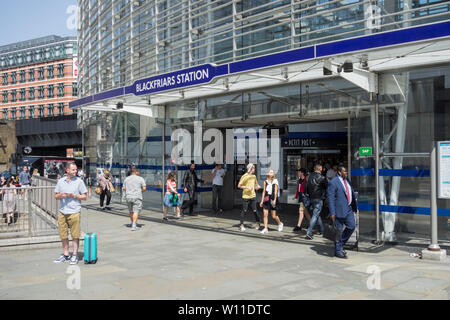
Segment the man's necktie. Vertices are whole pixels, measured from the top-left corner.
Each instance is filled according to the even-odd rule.
[[[343,179],[346,191],[347,198],[348,200],[349,205],[350,203],[350,193],[348,185],[346,181],[346,179]]]

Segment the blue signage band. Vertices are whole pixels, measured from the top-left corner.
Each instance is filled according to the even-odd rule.
[[[216,77],[228,74],[228,65],[214,66],[210,64],[206,64],[204,65],[198,66],[174,72],[159,75],[139,80],[133,83],[131,86],[125,87],[125,94],[143,95],[163,91],[187,87],[211,82]]]

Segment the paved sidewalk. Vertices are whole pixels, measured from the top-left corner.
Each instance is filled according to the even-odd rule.
[[[141,228],[134,232],[127,226],[130,222],[125,205],[114,204],[112,211],[97,211],[98,199],[89,199],[85,207],[89,208],[89,231],[97,233],[99,241],[98,264],[86,266],[81,260],[76,269],[68,264],[56,264],[52,261],[62,252],[61,245],[54,248],[2,252],[0,256],[0,299],[205,299],[450,299],[450,258],[443,262],[432,262],[410,257],[410,252],[419,252],[424,247],[376,247],[369,242],[361,244],[360,252],[348,251],[349,259],[344,260],[333,257],[333,248],[330,242],[317,236],[311,242],[304,239],[305,232],[294,233],[290,222],[280,233],[269,216],[269,235],[260,235],[256,229],[249,228],[244,232],[238,231],[239,219],[235,212],[228,212],[220,216],[201,213],[197,216],[188,216],[182,221],[162,222],[162,213],[145,209],[139,221]],[[86,212],[83,211],[82,226],[86,228]]]

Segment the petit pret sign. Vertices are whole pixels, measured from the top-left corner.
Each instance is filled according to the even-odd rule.
[[[360,147],[359,150],[359,155],[362,156],[372,156],[372,147]]]

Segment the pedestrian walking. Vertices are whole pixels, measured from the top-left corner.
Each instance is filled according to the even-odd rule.
[[[51,179],[58,179],[60,178],[60,174],[58,169],[55,163],[53,163],[50,169],[47,170],[46,174],[46,178]]]
[[[244,222],[244,217],[246,213],[250,210],[254,213],[255,220],[258,225],[258,230],[260,227],[260,220],[257,212],[256,205],[256,194],[255,190],[259,190],[260,186],[258,185],[257,178],[254,174],[255,170],[254,164],[250,163],[247,166],[247,172],[241,178],[238,184],[238,188],[243,190],[242,195],[242,203],[243,205],[240,217],[240,231],[245,231]]]
[[[212,205],[213,213],[216,214],[219,212],[221,213],[223,212],[222,201],[222,196],[223,180],[225,175],[225,171],[222,164],[217,164],[215,168],[212,171],[213,180],[212,195]],[[218,204],[217,202],[218,199]]]
[[[309,202],[305,195],[306,184],[307,180],[307,171],[305,168],[301,168],[297,171],[298,177],[296,193],[292,200],[298,199],[299,205],[299,213],[298,222],[296,226],[294,227],[293,231],[301,231],[303,227],[301,227],[304,216],[308,219],[309,223],[311,221],[311,217],[308,210]]]
[[[166,180],[166,190],[164,198],[163,220],[168,222],[167,214],[168,208],[171,207],[176,207],[176,219],[182,219],[182,217],[180,213],[180,195],[177,190],[177,186],[176,175],[174,172],[170,172]]]
[[[264,229],[259,233],[264,234],[268,234],[268,213],[270,209],[270,211],[273,219],[277,222],[278,226],[278,230],[280,233],[283,229],[283,224],[280,219],[277,215],[277,210],[279,206],[278,202],[279,196],[279,185],[278,181],[275,177],[275,173],[273,169],[269,169],[266,176],[267,179],[264,182],[263,188],[262,199],[260,205],[263,209],[263,215]]]
[[[6,213],[6,222],[8,226],[14,223],[14,214],[16,207],[16,203],[17,191],[12,177],[8,178],[5,184],[2,188],[1,191],[3,198],[3,212]]]
[[[328,170],[326,174],[326,179],[327,177],[328,181],[331,181],[335,176],[336,178],[337,172],[337,164],[333,164],[331,168]]]
[[[347,254],[343,248],[351,236],[356,226],[354,212],[357,212],[357,204],[354,191],[347,177],[348,176],[347,169],[343,166],[339,166],[337,171],[338,175],[334,179],[330,181],[327,192],[328,194],[328,200],[331,218],[340,232],[340,236],[338,241],[335,241],[335,256],[339,258],[347,258]]]
[[[37,185],[37,181],[36,177],[39,177],[40,175],[38,169],[35,168],[33,171],[31,179],[31,186],[36,187]]]
[[[143,197],[143,193],[146,189],[146,184],[144,179],[139,175],[140,173],[138,168],[133,168],[129,176],[125,178],[123,185],[123,191],[125,191],[125,197],[129,211],[130,218],[131,222],[131,231],[137,231],[137,224],[138,216],[142,208]]]
[[[19,173],[19,184],[21,185],[21,189],[20,193],[22,197],[23,194],[26,201],[28,198],[28,192],[26,189],[29,185],[30,187],[30,174],[28,171],[28,167],[26,166],[24,166],[22,172]]]
[[[109,171],[110,170],[104,170],[103,174],[99,176],[98,181],[99,184],[102,190],[101,189],[100,198],[100,210],[111,210],[110,204],[111,198],[111,189],[112,185],[111,180],[111,175]],[[106,196],[106,206],[104,206],[104,202]]]
[[[4,176],[2,174],[0,177],[0,189],[6,184],[6,180]],[[3,199],[3,196],[1,192],[0,193],[0,201],[4,200]]]
[[[316,223],[319,223],[320,234],[323,234],[323,229],[324,229],[322,220],[320,216],[323,207],[323,203],[326,196],[327,186],[328,183],[326,178],[322,174],[322,165],[317,163],[314,167],[314,172],[310,174],[307,180],[306,189],[306,194],[308,194],[310,199],[312,210],[312,217],[307,231],[306,238],[308,240],[313,240],[313,229]]]
[[[184,192],[189,194],[189,200],[183,203],[181,207],[181,211],[184,215],[185,209],[189,208],[189,215],[195,215],[193,209],[195,201],[196,189],[199,182],[203,182],[205,181],[199,179],[195,171],[195,162],[193,161],[192,160],[189,169],[185,173],[183,178]]]
[[[57,263],[69,261],[73,265],[78,263],[78,255],[81,220],[81,201],[87,199],[87,189],[84,183],[80,178],[76,176],[77,171],[77,167],[75,163],[71,162],[66,164],[66,176],[59,179],[55,188],[55,199],[60,200],[60,207],[58,215],[58,225],[59,233],[64,251],[62,255],[53,262]],[[68,233],[69,229],[72,237],[73,247],[73,252],[70,256],[69,249]]]

